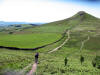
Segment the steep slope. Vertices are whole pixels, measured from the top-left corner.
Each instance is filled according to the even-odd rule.
[[[89,43],[88,41],[85,45],[86,50],[87,49],[94,50],[100,50],[99,44],[100,46],[99,40],[100,42],[99,38],[100,40],[100,19],[97,18],[83,11],[81,11],[79,12],[73,16],[69,18],[62,20],[46,24],[43,24],[45,25],[38,27],[40,28],[30,29],[33,31],[37,31],[37,30],[49,32],[61,32],[61,33],[65,31],[67,29],[71,29],[72,34],[71,37],[72,35],[72,40],[69,41],[71,42],[67,43],[68,47],[80,47],[81,41],[88,37],[89,35],[90,37]],[[97,42],[97,46],[96,44]]]
[[[44,24],[41,26],[33,28],[27,29],[25,31],[40,32],[44,32],[49,33],[47,32],[52,33],[61,33],[61,34],[66,30],[71,29],[71,35],[73,39],[74,40],[69,40],[71,41],[67,44],[68,46],[69,47],[80,47],[81,42],[79,41],[81,41],[88,37],[89,35],[90,37],[89,43],[88,41],[85,45],[86,49],[99,50],[100,50],[100,46],[99,48],[100,43],[96,41],[100,41],[99,38],[100,40],[100,19],[97,18],[83,11],[81,11],[77,13],[71,17],[63,20],[58,21],[45,24]],[[94,45],[94,44],[98,43],[98,46]]]

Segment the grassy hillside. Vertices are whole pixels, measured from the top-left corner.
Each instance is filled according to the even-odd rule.
[[[12,47],[23,48],[33,48],[44,45],[51,43],[59,39],[60,39],[61,35],[60,34],[50,33],[42,33],[44,34],[38,33],[34,33],[32,34],[21,34],[17,35],[19,34],[15,35],[17,34],[10,35],[8,34],[7,36],[7,34],[0,37],[0,46]]]
[[[25,69],[24,68],[34,61],[34,57],[35,53],[39,52],[40,56],[39,57],[39,62],[38,67],[36,73],[36,75],[99,75],[100,73],[100,41],[100,19],[97,18],[85,12],[81,11],[82,12],[79,12],[73,16],[67,19],[46,24],[43,25],[21,30],[22,31],[16,31],[12,34],[10,34],[2,32],[0,34],[0,45],[7,46],[14,46],[22,48],[31,48],[42,45],[50,43],[62,37],[62,35],[66,30],[70,30],[70,38],[63,47],[62,47],[56,51],[51,53],[47,53],[50,51],[61,45],[68,37],[67,33],[64,38],[58,42],[35,51],[22,51],[14,50],[0,49],[0,69],[1,73],[3,73],[7,71],[14,72],[18,71],[17,73],[21,72],[19,71],[25,71],[22,73],[26,73],[24,75],[31,69],[32,65]],[[83,57],[84,57],[84,62],[81,64],[80,58]],[[65,58],[69,59],[68,60],[68,62],[66,66],[65,65]],[[94,61],[96,64],[96,66],[94,68],[93,63]]]

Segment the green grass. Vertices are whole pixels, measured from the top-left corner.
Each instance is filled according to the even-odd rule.
[[[53,53],[49,54],[47,52],[58,46],[63,42],[65,38],[59,42],[55,44],[48,46],[42,49],[40,49],[36,51],[18,51],[14,50],[16,51],[6,50],[1,50],[0,55],[1,59],[2,63],[1,61],[2,66],[0,68],[3,70],[9,69],[10,70],[14,69],[15,70],[22,70],[22,69],[33,61],[34,61],[34,56],[36,52],[39,52],[40,54],[38,68],[36,73],[38,74],[36,75],[67,75],[65,74],[70,75],[98,75],[100,74],[100,70],[92,66],[92,61],[96,56],[97,55],[100,56],[100,55],[99,55],[100,51],[96,50],[95,52],[95,50],[83,49],[80,54],[80,51],[79,51],[81,44],[78,44],[76,43],[79,43],[88,37],[83,35],[76,33],[78,34],[73,33],[75,34],[71,34],[71,38],[69,42],[67,43],[61,48],[57,51]],[[82,53],[82,56],[84,56],[85,60],[83,64],[81,66],[80,57]],[[64,60],[66,56],[68,59],[68,65],[66,66],[64,66]],[[25,72],[29,71],[31,68],[30,66],[29,69],[25,70]],[[74,43],[74,41],[73,40],[78,40]],[[77,44],[76,46],[73,44]],[[80,37],[78,36],[81,35]],[[73,46],[71,46],[72,44]]]
[[[58,44],[60,44],[64,41],[65,37],[63,40],[59,41],[59,42],[52,45],[50,45],[42,49],[40,49],[37,51],[23,51],[19,50],[21,51],[14,50],[0,49],[0,69],[4,71],[3,72],[7,70],[21,70],[28,65],[34,61],[34,56],[36,52],[39,52],[40,54],[39,60],[44,60],[43,56],[44,57],[45,57],[45,53],[46,53],[50,50],[51,50],[56,47],[60,45]]]
[[[95,69],[92,65],[92,61],[95,57],[96,55],[93,53],[98,53],[99,56],[100,51],[96,51],[96,52],[88,50],[83,50],[82,53],[83,57],[84,55],[85,61],[81,66],[80,60],[79,57],[80,59],[80,54],[77,48],[69,48],[65,46],[62,48],[58,51],[51,54],[46,54],[43,52],[40,53],[40,56],[39,61],[44,60],[46,61],[44,61],[39,63],[38,65],[37,74],[40,75],[58,75],[56,74],[61,75],[61,74],[63,75],[67,75],[65,74],[72,75],[70,74],[75,75],[98,75],[100,74],[100,70],[96,68]],[[1,69],[7,69],[11,70],[14,69],[18,70],[19,69],[21,70],[26,66],[33,61],[34,61],[33,57],[37,51],[36,52],[30,51],[26,52],[28,51],[16,51],[6,50],[2,50],[0,54],[0,56],[3,58],[1,59],[0,60],[2,60],[2,65]],[[68,59],[68,65],[66,66],[64,66],[64,58],[67,57]],[[30,68],[31,70],[31,67]]]
[[[10,35],[8,34],[9,35],[4,35],[0,36],[0,46],[14,47],[23,48],[33,48],[48,44],[54,42],[59,39],[61,38],[61,34],[53,33],[35,33],[31,34],[22,34],[24,35],[18,34],[20,35],[16,34],[18,35],[14,34],[16,35],[12,34],[14,35]]]
[[[16,31],[12,34],[8,34],[7,32],[0,33],[0,45],[7,46],[25,48],[31,48],[36,47],[50,43],[54,42],[55,41],[60,38],[64,32],[64,31],[68,29],[71,30],[70,39],[64,46],[57,51],[52,53],[48,54],[48,52],[60,45],[62,44],[67,37],[67,35],[60,41],[54,44],[47,46],[36,51],[21,51],[14,50],[0,49],[0,69],[1,73],[8,70],[13,71],[15,71],[14,70],[19,72],[20,71],[25,67],[34,61],[34,57],[35,53],[39,52],[39,62],[38,67],[36,73],[36,75],[100,75],[100,69],[96,68],[98,67],[93,67],[92,62],[95,58],[97,59],[96,62],[99,66],[100,52],[100,46],[99,48],[100,42],[99,43],[100,35],[100,20],[86,13],[85,12],[84,16],[79,16],[81,15],[77,14],[68,19],[63,20],[46,24],[45,24],[41,26],[34,27],[27,29],[23,29],[20,31]],[[83,51],[80,51],[81,43],[82,41],[86,40],[89,35],[90,39],[90,40],[86,42],[82,50]],[[68,59],[68,63],[66,67],[64,64],[64,60],[66,56]],[[81,55],[83,56],[85,61],[81,65],[80,59]],[[32,66],[25,70],[25,73],[29,71],[30,70]],[[95,57],[98,56],[97,58]]]
[[[64,25],[48,25],[46,26],[47,25],[41,26],[40,26],[33,28],[24,30],[27,31],[38,32],[42,32],[49,33],[47,32],[52,33],[62,33],[66,30],[66,26]],[[55,30],[55,28],[56,28],[56,29]]]

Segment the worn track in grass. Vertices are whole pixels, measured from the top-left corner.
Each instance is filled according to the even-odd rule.
[[[67,32],[68,38],[66,39],[65,40],[61,45],[50,51],[47,53],[51,53],[58,50],[59,49],[64,45],[65,45],[65,44],[70,38],[70,30],[69,30],[65,32],[64,37]],[[33,62],[31,63],[27,66],[23,68],[24,69],[20,71],[21,74],[25,72],[25,70],[29,68],[31,65],[32,67],[32,63],[34,66]],[[43,60],[39,62],[45,61]],[[63,38],[62,37],[62,39],[63,39]]]

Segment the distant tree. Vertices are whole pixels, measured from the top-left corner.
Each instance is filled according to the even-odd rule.
[[[13,34],[13,32],[9,32],[9,34]]]
[[[68,62],[68,60],[66,56],[64,60],[65,66],[66,66]]]
[[[81,55],[80,59],[81,65],[84,61],[84,57],[82,56]]]

